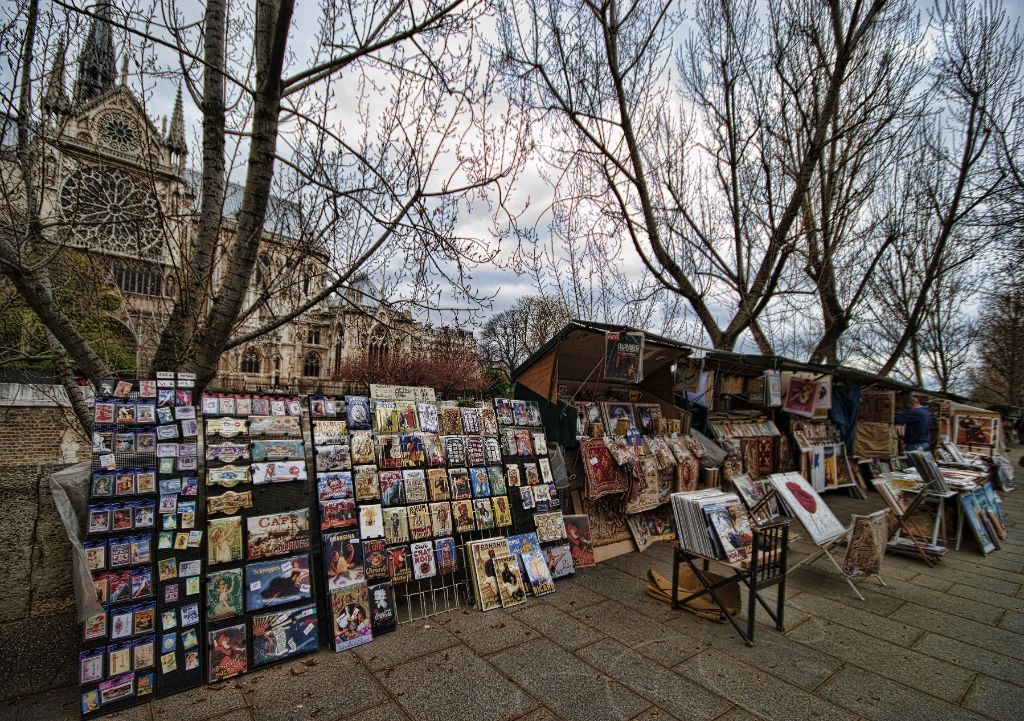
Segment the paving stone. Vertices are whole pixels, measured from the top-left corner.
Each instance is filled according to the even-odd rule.
[[[408,717],[399,706],[392,702],[362,711],[352,716],[344,716],[344,721],[406,721]]]
[[[709,649],[677,666],[675,670],[703,686],[724,696],[731,702],[747,711],[770,721],[852,721],[858,717],[828,701],[775,678],[716,649]]]
[[[960,583],[956,583],[948,590],[948,594],[983,603],[1000,608],[1024,613],[1024,599],[993,592]]]
[[[971,688],[963,702],[963,706],[996,719],[1009,719],[1020,718],[1024,705],[1024,688],[995,679],[979,676]]]
[[[942,592],[946,591],[954,585],[953,581],[932,576],[922,573],[915,577],[912,582],[916,585],[925,588]]]
[[[810,592],[822,597],[827,597],[851,604],[857,604],[858,608],[880,615],[887,615],[900,606],[905,600],[883,592],[884,588],[879,585],[875,579],[864,579],[857,583],[857,587],[865,598],[864,602],[858,599],[844,579],[836,571],[813,566],[809,568],[803,567],[793,572],[787,579],[787,591],[794,589],[803,592]]]
[[[657,558],[647,554],[630,553],[607,560],[601,565],[607,565],[642,580],[646,582],[648,570],[652,568],[665,577],[671,577],[672,569],[672,560],[671,555],[668,559]]]
[[[755,634],[754,645],[748,647],[731,626],[705,622],[695,636],[721,651],[789,683],[811,690],[835,672],[843,664],[839,660],[794,641],[775,631],[759,628]]]
[[[465,647],[459,646],[413,659],[377,675],[408,715],[417,721],[450,721],[454,719],[471,719],[475,721],[499,721],[521,715],[536,705],[523,690],[498,674],[485,661]],[[531,665],[521,666],[521,672],[529,669],[537,662],[534,658]]]
[[[375,671],[400,664],[409,659],[458,644],[459,640],[438,623],[428,619],[428,621],[402,624],[397,631],[374,639],[371,643],[357,647],[355,652],[371,670]]]
[[[930,582],[926,579],[939,580],[949,583],[949,588],[956,583],[968,585],[989,591],[1006,595],[1016,595],[1021,589],[1020,580],[1022,576],[1016,575],[1017,582],[1011,581],[977,573],[972,573],[957,569],[955,573],[947,573],[940,578],[938,574],[933,573],[933,568],[921,574],[915,581],[919,585],[924,585]]]
[[[926,570],[930,574],[959,579],[963,573],[967,577],[979,576],[1013,582],[1021,582],[1021,573],[1001,569],[989,566],[981,566],[974,562],[967,561],[965,557],[947,555],[941,563]]]
[[[1001,618],[1005,609],[974,601],[964,598],[930,590],[902,582],[893,582],[886,587],[877,589],[871,593],[883,594],[892,598],[910,602],[963,617],[983,623],[995,623]],[[877,611],[882,615],[890,615],[898,605],[887,611]]]
[[[568,612],[606,601],[607,597],[594,591],[585,585],[573,578],[559,581],[555,584],[557,589],[555,593],[543,597],[544,602]]]
[[[537,640],[498,653],[490,657],[490,662],[530,692],[535,699],[568,721],[624,721],[632,718],[650,706],[648,702],[613,680],[597,673],[595,669],[549,641]],[[453,714],[450,718],[477,718],[469,716]]]
[[[313,657],[248,674],[239,678],[239,684],[255,721],[278,721],[283,718],[294,719],[314,719],[322,721],[376,706],[388,700],[383,690],[353,654],[349,652],[337,653],[322,652]]]
[[[577,574],[577,580],[605,597],[628,604],[633,611],[660,621],[674,617],[675,613],[669,604],[653,599],[645,593],[646,581],[610,567],[602,565],[594,568],[586,568]]]
[[[1024,636],[1001,628],[968,620],[961,617],[909,603],[896,610],[889,618],[934,633],[995,651],[1024,661]]]
[[[676,721],[676,718],[664,710],[654,707],[653,707],[645,711],[634,717],[631,721]]]
[[[437,618],[436,622],[480,655],[486,655],[522,642],[538,636],[534,630],[518,621],[509,612],[498,610],[483,613],[472,609],[461,609]]]
[[[580,620],[608,636],[610,636],[665,666],[672,666],[702,650],[707,644],[690,635],[636,613],[631,609],[610,600],[600,604],[584,608],[573,615]]]
[[[871,670],[901,683],[935,695],[947,701],[958,702],[973,681],[974,674],[956,666],[845,627],[814,618],[788,634],[789,638],[862,668]]]
[[[759,717],[757,717],[738,707],[734,707],[734,708],[716,719],[715,721],[760,721]]]
[[[514,618],[546,638],[571,651],[604,638],[603,633],[556,608],[543,604],[532,604],[513,614]]]
[[[239,708],[245,708],[246,704],[242,691],[229,683],[222,683],[198,688],[165,698],[157,699],[152,703],[154,720],[161,721],[198,721]]]
[[[659,665],[617,642],[609,638],[578,650],[576,655],[613,678],[681,721],[700,721],[716,718],[730,707],[730,703],[700,686]]]
[[[516,719],[516,721],[562,721],[561,719],[547,708],[542,707]]]
[[[1012,631],[1019,634],[1024,634],[1024,614],[1007,611],[998,624],[999,627]]]
[[[251,711],[247,708],[239,708],[213,718],[209,721],[252,721]]]
[[[914,650],[933,656],[984,675],[1019,684],[1024,684],[1024,662],[1010,658],[1008,656],[954,639],[930,633],[914,644]]]
[[[65,687],[33,695],[14,706],[2,705],[3,718],[30,720],[39,719],[45,719],[49,721],[76,721],[81,718],[79,687]]]
[[[954,721],[982,721],[982,717],[921,691],[915,690],[873,673],[852,666],[843,669],[818,689],[819,694],[872,721]]]
[[[924,633],[921,629],[865,611],[848,604],[838,602],[808,593],[804,593],[790,603],[807,613],[895,643],[908,646],[918,639]]]

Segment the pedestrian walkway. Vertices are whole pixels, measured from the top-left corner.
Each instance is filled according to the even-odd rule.
[[[762,625],[754,647],[747,648],[728,625],[704,621],[644,595],[644,578],[649,567],[669,576],[672,548],[665,543],[606,562],[558,583],[558,592],[510,611],[463,611],[401,626],[398,631],[350,652],[326,652],[104,718],[158,721],[276,721],[298,719],[321,721],[474,721],[523,720],[613,721],[670,719],[736,721],[767,720],[790,721],[950,721],[956,719],[1015,719],[1024,717],[1024,533],[1018,520],[1024,513],[1024,490],[1003,495],[1011,536],[1002,549],[982,558],[971,541],[932,568],[915,559],[891,556],[885,561],[886,588],[869,578],[858,584],[866,600],[857,600],[844,581],[822,563],[791,574],[784,635]],[[77,687],[42,694],[0,707],[0,719],[78,719]],[[839,518],[884,507],[876,494],[864,501],[833,494],[824,496]],[[797,540],[791,564],[814,549]],[[1011,456],[1016,461],[1024,450],[1017,446]]]

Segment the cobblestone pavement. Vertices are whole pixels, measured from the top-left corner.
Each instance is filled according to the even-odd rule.
[[[495,721],[503,719],[589,721],[719,720],[914,721],[1024,718],[1024,537],[1016,520],[1024,513],[1024,489],[1003,495],[1011,536],[1002,549],[982,558],[971,541],[932,568],[911,558],[886,557],[883,587],[871,578],[858,582],[866,601],[860,601],[824,561],[790,575],[784,634],[760,625],[755,646],[747,648],[728,625],[707,622],[647,597],[642,589],[648,567],[670,575],[671,546],[665,543],[579,571],[575,578],[559,583],[557,593],[510,611],[461,611],[401,626],[398,631],[353,651],[336,654],[327,651],[228,682],[184,693],[105,718],[159,721],[253,721],[293,719],[324,721]],[[77,688],[66,688],[0,706],[0,719],[78,719]],[[866,502],[828,493],[826,500],[841,520],[882,506],[874,493]],[[807,543],[795,541],[791,565],[813,549]],[[1017,446],[1011,456],[1016,461],[1024,450]]]

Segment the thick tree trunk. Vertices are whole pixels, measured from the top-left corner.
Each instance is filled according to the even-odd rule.
[[[216,251],[220,240],[225,187],[225,120],[224,57],[226,4],[223,0],[207,0],[204,29],[204,68],[202,110],[203,118],[202,195],[197,233],[183,266],[183,277],[171,315],[163,331],[154,361],[154,370],[190,370],[195,354],[194,340],[200,332],[201,319],[211,300]]]
[[[241,309],[258,254],[273,176],[282,86],[281,76],[293,4],[291,0],[260,0],[257,4],[255,40],[256,86],[245,189],[237,223],[236,239],[231,252],[226,258],[224,278],[213,300],[202,335],[202,341],[196,349],[197,387],[204,388],[216,374],[219,360]]]

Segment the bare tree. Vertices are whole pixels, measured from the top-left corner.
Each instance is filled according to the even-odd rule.
[[[917,132],[918,154],[905,177],[905,232],[901,239],[910,284],[903,288],[906,314],[900,321],[900,330],[878,372],[888,375],[909,350],[916,357],[915,341],[925,323],[927,311],[944,279],[980,255],[993,238],[986,224],[986,212],[1004,184],[1005,172],[999,166],[994,130],[1004,127],[1018,88],[1024,53],[1022,38],[998,0],[947,0],[936,8],[937,54],[928,95],[931,105]],[[883,294],[894,283],[893,275],[882,273]]]
[[[510,379],[514,370],[558,331],[572,318],[569,308],[557,298],[541,296],[525,296],[518,299],[513,306],[494,315],[485,322],[479,334],[479,346],[482,357],[496,366]]]
[[[293,0],[257,0],[254,14],[225,0],[211,0],[187,12],[170,2],[159,7],[164,23],[150,24],[151,8],[113,10],[105,2],[89,12],[54,0],[68,15],[40,11],[40,0],[22,0],[10,13],[2,41],[18,61],[14,79],[3,88],[6,111],[17,131],[4,169],[6,210],[0,232],[0,268],[77,371],[96,381],[112,371],[54,299],[47,257],[62,243],[43,199],[45,143],[39,97],[45,85],[44,59],[69,21],[85,14],[135,39],[138,64],[179,79],[202,113],[200,179],[194,232],[173,240],[177,289],[154,358],[155,369],[194,369],[203,388],[216,374],[220,357],[226,350],[267,335],[328,300],[364,272],[377,270],[392,282],[382,284],[391,301],[406,300],[422,308],[470,309],[481,297],[459,298],[458,289],[471,290],[470,270],[493,252],[481,239],[458,236],[455,223],[468,202],[494,198],[488,193],[517,170],[522,134],[514,118],[493,106],[489,74],[476,53],[477,27],[487,8],[477,0],[378,3],[367,0],[321,3],[310,48],[293,50],[287,45],[298,27]],[[275,191],[300,212],[295,234],[303,237],[277,266],[261,267],[261,248],[273,233]],[[323,260],[311,285],[303,260],[313,256]],[[225,198],[237,192],[237,214],[224,218]],[[451,280],[457,291],[442,297],[443,279]],[[184,129],[172,123],[171,138],[183,141]],[[229,183],[233,173],[245,175],[240,188]],[[288,290],[288,303],[267,302]]]
[[[522,101],[555,122],[570,139],[552,159],[564,170],[577,166],[594,213],[614,223],[661,286],[686,299],[714,346],[729,349],[748,328],[765,344],[755,322],[779,290],[796,247],[795,224],[828,137],[850,66],[887,3],[828,3],[828,37],[819,36],[806,19],[821,13],[822,5],[796,1],[770,3],[771,23],[761,26],[750,2],[699,3],[697,30],[682,59],[682,96],[672,86],[668,69],[678,17],[673,3],[614,2],[572,4],[550,0],[533,0],[506,6],[501,29],[507,70]],[[792,101],[797,69],[787,64],[788,48],[795,44],[819,50],[815,65],[824,73],[820,104],[806,107]],[[811,131],[795,164],[782,157],[772,129],[782,119],[803,113],[800,123]],[[695,104],[696,130],[680,107],[684,99]],[[758,101],[767,96],[777,103],[773,108]],[[725,323],[718,321],[722,305],[728,315]]]

